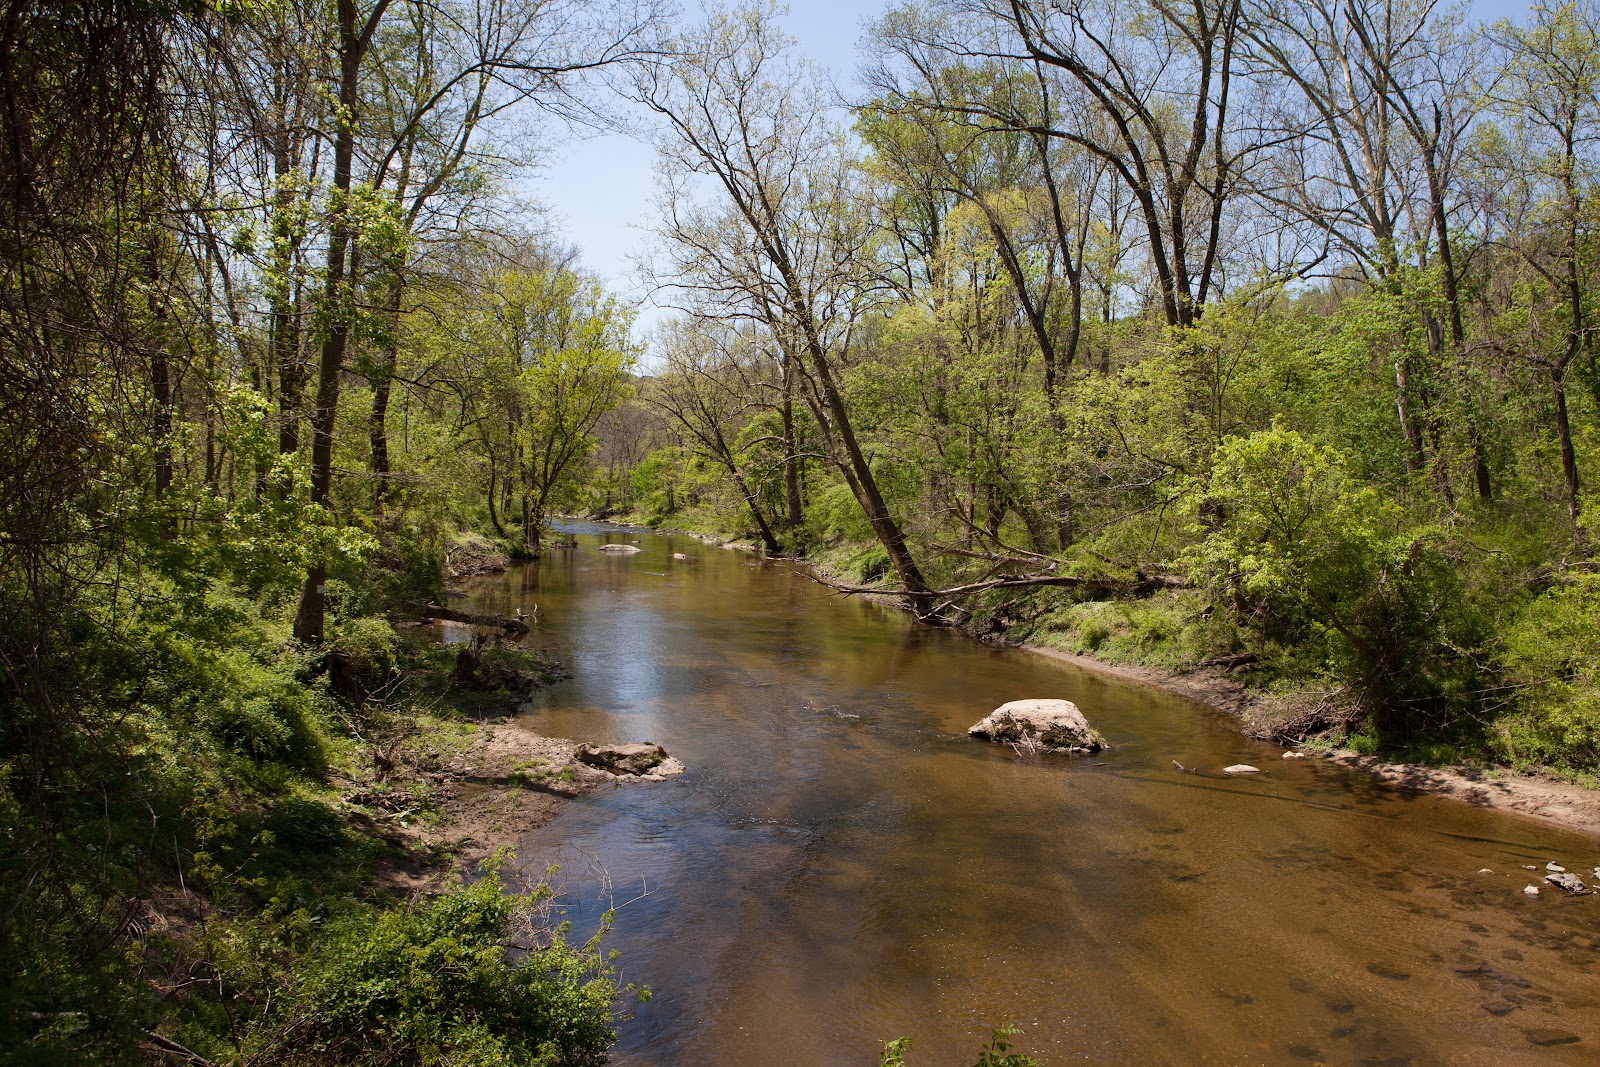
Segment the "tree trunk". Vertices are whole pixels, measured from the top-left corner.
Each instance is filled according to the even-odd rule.
[[[802,502],[800,492],[800,476],[795,435],[792,389],[792,370],[785,358],[783,372],[783,385],[784,391],[781,411],[784,457],[785,500],[787,513],[787,525],[790,532],[797,536],[803,522]]]
[[[1566,360],[1561,365],[1552,368],[1550,374],[1556,408],[1556,427],[1566,491],[1569,516],[1576,537],[1579,533],[1580,503],[1580,481],[1570,425],[1565,385]]]
[[[333,443],[342,371],[350,327],[348,304],[354,299],[346,269],[347,254],[353,238],[349,205],[358,101],[358,78],[362,59],[389,0],[378,0],[358,34],[355,0],[337,0],[340,29],[340,82],[333,191],[333,216],[330,228],[324,293],[330,322],[320,351],[316,405],[312,413],[311,503],[330,509]],[[294,638],[306,644],[320,644],[324,634],[326,562],[320,561],[311,567],[304,583],[294,622]]]
[[[374,507],[380,514],[390,494],[389,476],[391,471],[386,423],[386,418],[390,400],[392,380],[397,368],[398,354],[393,331],[397,328],[404,288],[398,275],[390,284],[388,306],[391,333],[384,345],[373,375],[373,392],[369,425],[370,455],[369,468],[375,482],[374,493]]]

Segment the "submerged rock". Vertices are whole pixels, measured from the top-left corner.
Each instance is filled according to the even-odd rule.
[[[1028,699],[1009,702],[1000,706],[968,730],[969,735],[1000,743],[1006,743],[1051,751],[1093,753],[1107,747],[1105,739],[1086,719],[1073,702],[1056,699]]]
[[[642,551],[639,547],[629,544],[605,544],[598,547],[599,551],[614,554],[633,554]]]
[[[610,745],[581,744],[573,755],[578,761],[620,776],[658,777],[665,774],[682,772],[682,765],[670,757],[663,747],[647,742],[638,744]]]
[[[672,558],[676,560],[687,560],[688,556],[683,553],[673,553]]]
[[[1224,773],[1231,775],[1249,775],[1261,773],[1259,769],[1250,765],[1236,764],[1224,768]]]
[[[1540,889],[1534,885],[1529,885],[1524,887],[1523,892],[1525,895],[1532,896],[1540,896]]]

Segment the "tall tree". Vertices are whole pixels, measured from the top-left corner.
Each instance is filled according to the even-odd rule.
[[[910,599],[923,613],[933,609],[930,589],[887,502],[855,428],[839,380],[839,362],[848,355],[856,323],[870,294],[867,254],[872,229],[863,216],[856,175],[842,137],[814,104],[824,90],[808,69],[784,58],[791,42],[776,29],[772,7],[754,6],[717,14],[676,42],[674,62],[648,68],[634,84],[635,98],[659,119],[658,146],[667,169],[665,234],[674,260],[674,278],[698,297],[765,324],[777,342],[805,361],[815,413],[833,445],[832,458],[885,550]],[[704,177],[714,185],[721,205],[713,210],[693,204],[690,181]]]

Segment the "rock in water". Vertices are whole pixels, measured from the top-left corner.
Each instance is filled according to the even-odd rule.
[[[1564,873],[1568,869],[1552,861],[1546,864],[1546,871],[1553,873]]]
[[[1238,764],[1224,768],[1224,773],[1231,775],[1248,775],[1261,773],[1259,769],[1250,765]]]
[[[669,758],[665,749],[658,745],[647,742],[641,744],[609,745],[580,744],[574,756],[579,762],[620,775],[646,775]]]
[[[688,556],[683,553],[673,553],[672,558],[676,560],[687,560]]]
[[[605,544],[598,547],[601,552],[616,554],[633,554],[642,551],[639,547],[629,544]]]
[[[1545,875],[1545,881],[1571,893],[1580,894],[1589,892],[1588,887],[1576,876],[1569,873],[1562,872]]]
[[[1540,896],[1540,891],[1538,887],[1533,885],[1524,886],[1523,892],[1525,895],[1532,896]]]
[[[969,729],[968,735],[996,742],[1034,746],[1050,751],[1092,753],[1107,747],[1105,739],[1085,718],[1076,705],[1069,701],[1056,699],[1029,699],[1009,702],[1002,705]]]

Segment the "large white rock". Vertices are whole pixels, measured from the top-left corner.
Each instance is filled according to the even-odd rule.
[[[1005,703],[969,729],[969,735],[996,742],[1037,746],[1048,750],[1074,752],[1094,752],[1106,747],[1106,742],[1102,735],[1090,725],[1076,705],[1070,701],[1055,699],[1028,699]]]
[[[598,547],[601,552],[616,554],[633,554],[642,551],[639,547],[629,544],[605,544]]]

